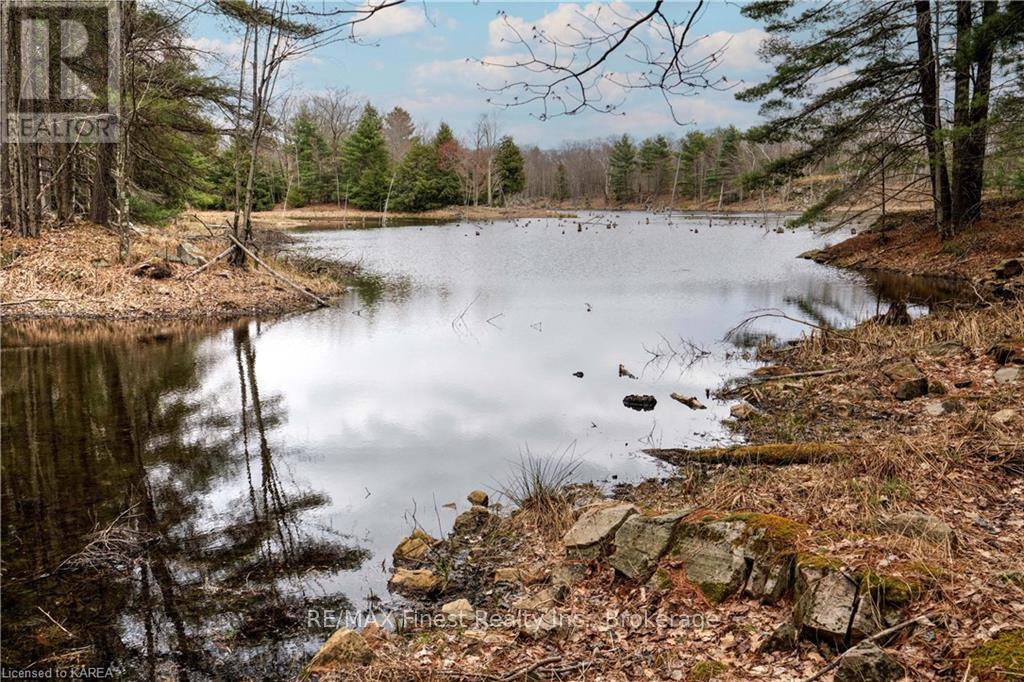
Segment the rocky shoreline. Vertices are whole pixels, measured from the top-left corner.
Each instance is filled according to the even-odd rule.
[[[967,308],[954,306],[913,321],[906,315],[882,315],[848,331],[816,330],[795,344],[758,349],[765,366],[744,382],[724,388],[717,397],[733,401],[729,424],[748,444],[703,450],[660,449],[649,453],[677,467],[671,477],[616,488],[609,499],[591,486],[566,487],[542,505],[531,499],[507,513],[475,490],[449,537],[437,540],[418,528],[396,548],[390,587],[433,618],[390,630],[338,631],[309,664],[314,679],[518,679],[825,680],[882,682],[901,679],[1005,680],[1024,674],[1024,579],[1018,561],[1024,554],[1024,423],[1020,408],[1024,376],[1024,306],[1013,296]],[[1024,278],[998,265],[1005,291],[1016,292]]]

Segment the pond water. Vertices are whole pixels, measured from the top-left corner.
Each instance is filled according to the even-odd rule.
[[[278,319],[221,326],[169,325],[114,334],[97,327],[4,326],[2,430],[3,664],[10,667],[114,663],[127,679],[288,678],[333,629],[307,623],[308,608],[361,609],[385,593],[391,550],[416,520],[433,533],[445,532],[474,487],[494,492],[521,456],[579,459],[578,478],[609,484],[660,474],[658,465],[638,451],[645,447],[705,444],[728,437],[719,422],[729,411],[705,392],[752,367],[742,346],[766,333],[783,340],[800,334],[800,324],[768,318],[727,342],[724,334],[755,310],[774,309],[820,324],[844,325],[875,313],[890,291],[907,296],[900,282],[871,283],[864,278],[794,257],[828,240],[808,230],[776,233],[757,216],[675,216],[617,213],[574,218],[350,230],[301,230],[297,247],[327,258],[357,259],[389,285],[355,290],[335,307]],[[648,413],[625,408],[622,398],[633,393],[655,395],[658,406]],[[710,409],[695,412],[668,398],[671,391],[699,397]],[[620,377],[620,362],[638,378]]]

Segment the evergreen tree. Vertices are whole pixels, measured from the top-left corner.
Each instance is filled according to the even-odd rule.
[[[293,183],[289,189],[286,201],[288,207],[299,207],[307,204],[329,201],[332,188],[329,150],[312,117],[307,110],[302,110],[294,120],[292,133],[296,171],[296,176]]]
[[[437,154],[437,191],[436,201],[443,206],[460,203],[461,195],[461,184],[457,169],[462,150],[449,125],[442,121],[434,138],[433,145]]]
[[[692,131],[680,142],[680,168],[679,187],[682,196],[700,201],[704,201],[707,184],[708,167],[706,156],[708,145],[708,137],[700,131]]]
[[[511,136],[503,136],[499,143],[495,155],[494,164],[499,194],[506,200],[510,197],[523,191],[525,187],[525,179],[524,160],[521,152]]]
[[[384,123],[384,134],[390,158],[393,164],[399,164],[411,148],[413,144],[414,126],[410,115],[404,108],[396,107],[385,116]]]
[[[382,209],[390,185],[391,177],[389,171],[388,154],[382,128],[380,116],[374,107],[367,104],[352,134],[347,138],[343,147],[341,173],[342,191],[352,205],[366,209]]]
[[[616,200],[622,202],[631,200],[634,195],[633,175],[636,164],[636,150],[628,135],[624,135],[613,144],[609,159],[609,181],[612,197]]]
[[[438,148],[433,144],[426,144],[414,139],[413,145],[397,169],[392,199],[396,208],[407,211],[420,211],[443,207],[458,202],[460,197],[460,189],[457,178],[442,169]]]
[[[570,194],[567,172],[564,163],[559,163],[556,170],[555,189],[554,199],[564,201],[568,199]]]
[[[645,190],[652,195],[659,195],[667,184],[668,162],[671,156],[671,150],[668,140],[661,135],[644,140],[639,149],[638,156],[638,164],[645,181]]]
[[[718,140],[718,150],[714,165],[709,174],[707,184],[711,192],[717,192],[724,198],[732,199],[736,193],[735,188],[739,159],[740,132],[732,125],[727,128],[716,132]]]
[[[761,113],[772,120],[749,133],[755,143],[794,139],[801,143],[795,152],[769,164],[760,177],[762,183],[781,182],[809,171],[824,159],[838,154],[880,161],[859,164],[842,189],[830,193],[801,217],[804,222],[814,219],[833,204],[850,199],[874,185],[888,165],[913,166],[922,155],[927,159],[937,229],[947,236],[976,218],[980,212],[994,63],[1018,60],[1024,32],[1024,3],[975,2],[937,3],[930,0],[827,3],[812,9],[774,0],[759,0],[745,5],[742,11],[747,17],[764,22],[770,37],[763,43],[764,56],[775,64],[775,73],[766,81],[736,95],[745,101],[764,100]],[[940,90],[943,83],[953,83],[952,129],[946,129]],[[952,36],[954,40],[952,59],[945,58]]]

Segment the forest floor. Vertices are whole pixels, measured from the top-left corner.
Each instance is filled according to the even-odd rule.
[[[751,405],[750,415],[728,421],[739,440],[752,444],[836,444],[829,456],[810,461],[680,462],[667,477],[614,488],[609,495],[651,514],[686,509],[686,523],[709,513],[771,514],[786,531],[797,555],[854,575],[869,576],[905,596],[898,619],[924,618],[877,642],[913,679],[1008,680],[1024,677],[1024,407],[1024,303],[1019,298],[937,309],[915,321],[871,319],[850,330],[814,329],[792,344],[757,349],[765,368],[720,390],[718,397]],[[467,591],[450,559],[428,556],[427,567],[443,576],[441,593],[415,603],[434,620],[420,619],[394,633],[374,626],[331,639],[310,669],[320,679],[371,680],[831,680],[841,650],[807,640],[772,651],[766,646],[779,626],[796,619],[793,596],[771,604],[738,593],[714,605],[674,560],[662,559],[658,574],[670,578],[662,588],[621,576],[604,560],[572,561],[561,536],[600,491],[584,485],[547,497],[550,503],[491,514],[492,531],[468,538],[455,553],[482,581]],[[828,250],[853,265],[983,279],[1004,258],[1024,256],[1018,209],[997,206],[976,233],[943,243],[928,236],[924,216],[902,217],[901,228],[858,235]],[[889,371],[908,362],[928,380],[926,393],[901,400]],[[925,514],[941,538],[894,525],[898,514]],[[446,602],[448,613],[471,607],[478,612],[461,623],[438,612]],[[538,627],[537,599],[549,623]]]
[[[25,238],[5,234],[0,249],[0,268],[3,316],[6,320],[30,318],[129,319],[217,319],[288,312],[316,306],[308,292],[325,299],[342,294],[349,282],[361,275],[356,265],[315,263],[286,252],[288,237],[276,232],[257,231],[256,244],[260,257],[279,273],[306,291],[305,295],[251,262],[246,270],[232,267],[222,258],[203,271],[193,275],[200,262],[179,256],[179,245],[186,244],[191,253],[210,261],[228,247],[224,237],[213,237],[204,229],[177,224],[166,227],[140,227],[140,234],[133,234],[129,258],[122,264],[118,258],[118,237],[113,231],[91,223],[79,222],[60,228],[43,229],[40,238]],[[139,267],[152,263],[154,268]]]

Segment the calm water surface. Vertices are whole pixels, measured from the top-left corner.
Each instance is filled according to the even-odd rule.
[[[581,479],[621,483],[660,473],[639,448],[707,443],[727,437],[719,423],[729,409],[704,393],[752,367],[739,343],[722,341],[726,332],[757,309],[774,308],[804,319],[842,325],[872,314],[898,283],[878,283],[794,257],[826,241],[810,231],[774,233],[753,216],[726,219],[619,213],[546,220],[355,230],[302,230],[298,247],[327,258],[355,258],[390,282],[389,288],[351,293],[338,307],[281,319],[222,327],[172,327],[113,335],[89,327],[72,331],[43,326],[5,326],[3,355],[3,664],[47,668],[75,662],[115,663],[128,679],[284,678],[332,631],[307,625],[307,608],[362,608],[374,594],[385,599],[389,553],[416,519],[431,531],[445,532],[473,488],[493,489],[524,452],[543,457],[567,453],[582,460]],[[785,339],[800,334],[799,324],[767,319],[749,331]],[[629,411],[621,402],[630,393],[652,393],[659,401],[652,412]],[[699,396],[710,408],[695,413],[668,398],[672,391]],[[710,353],[691,364],[694,346]],[[620,362],[639,378],[619,377]]]

